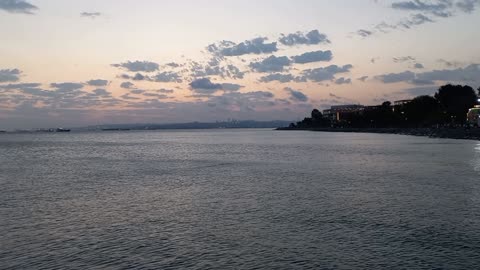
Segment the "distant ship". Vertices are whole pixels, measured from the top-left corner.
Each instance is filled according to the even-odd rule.
[[[70,132],[71,130],[70,129],[58,128],[54,131],[57,132]]]

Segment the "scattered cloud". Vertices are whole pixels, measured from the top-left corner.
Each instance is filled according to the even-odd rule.
[[[253,62],[249,65],[252,70],[263,73],[266,72],[277,72],[284,71],[285,67],[290,65],[291,61],[288,57],[284,56],[279,57],[272,55],[270,57],[266,58],[261,61],[257,62]]]
[[[360,36],[365,38],[370,36],[373,35],[373,32],[368,30],[362,29],[359,30],[355,33]]]
[[[429,71],[425,72],[415,73],[411,71],[407,71],[399,73],[392,73],[375,76],[375,80],[376,79],[384,83],[395,83],[404,82],[417,85],[426,85],[433,84],[437,81],[441,82],[464,83],[480,83],[480,64],[472,64],[463,68],[449,69],[437,70]]]
[[[7,82],[15,82],[19,81],[19,77],[21,73],[22,72],[18,69],[4,69],[0,70],[0,83]]]
[[[322,50],[317,51],[307,52],[297,56],[293,56],[292,58],[292,62],[302,64],[316,62],[324,61],[327,62],[332,60],[333,56],[332,52],[330,50],[326,51],[320,51]]]
[[[287,87],[283,89],[288,92],[290,95],[290,100],[297,102],[307,102],[309,99],[305,94],[300,91],[295,90],[289,87]]]
[[[179,83],[183,82],[182,78],[181,77],[178,73],[174,72],[162,72],[158,73],[151,78],[152,81],[159,82],[175,82]]]
[[[32,14],[37,10],[38,10],[38,7],[32,4],[27,1],[19,0],[0,0],[0,10],[3,10],[10,13]]]
[[[315,45],[323,43],[326,44],[332,43],[330,41],[325,34],[321,33],[317,30],[312,30],[311,32],[305,33],[300,32],[292,33],[286,35],[282,34],[278,41],[282,44],[286,46],[305,45]]]
[[[341,73],[348,73],[353,67],[353,66],[349,64],[350,65],[339,66],[335,65],[331,65],[327,67],[322,68],[308,69],[302,72],[303,76],[307,79],[311,81],[318,82],[326,81],[335,79],[335,75]]]
[[[131,72],[153,72],[158,70],[160,66],[156,63],[148,61],[128,61],[128,62],[117,64],[112,64],[112,66],[125,69]]]
[[[131,89],[133,86],[134,88],[134,84],[130,82],[122,82],[120,85],[121,88],[127,89]]]
[[[66,92],[68,92],[81,89],[85,86],[84,85],[80,83],[69,82],[65,82],[63,83],[52,83],[51,82],[50,87],[54,88],[59,91]]]
[[[291,81],[295,80],[295,77],[291,74],[272,73],[272,74],[267,75],[260,78],[259,81],[262,82],[269,83],[267,82],[277,81],[281,83],[291,82]]]
[[[107,80],[98,79],[94,79],[94,80],[87,81],[87,84],[91,86],[107,86],[109,83],[109,81]]]
[[[102,15],[102,13],[98,12],[84,12],[80,13],[80,16],[83,17],[94,19]]]
[[[351,84],[352,82],[350,78],[346,78],[342,77],[337,79],[336,79],[334,83],[338,85],[347,84]]]
[[[420,63],[415,63],[413,67],[416,69],[423,69],[424,67],[424,65]]]
[[[410,56],[405,56],[403,57],[395,57],[394,56],[393,61],[396,63],[413,62],[417,60],[414,57]]]
[[[222,89],[222,84],[214,83],[208,78],[201,78],[193,81],[189,84],[191,89],[196,92],[210,94]]]
[[[214,44],[210,44],[207,48],[208,51],[213,54],[225,57],[228,56],[238,56],[250,54],[264,54],[276,52],[278,50],[276,42],[265,43],[268,39],[265,37],[260,37],[249,40],[239,43],[238,44],[230,41],[223,41]]]
[[[368,76],[363,76],[357,79],[358,80],[364,82],[370,77]]]

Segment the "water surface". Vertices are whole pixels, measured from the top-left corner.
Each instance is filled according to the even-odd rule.
[[[168,131],[26,134],[0,134],[0,268],[5,269],[477,269],[480,264],[480,142],[379,134],[328,133],[296,131],[283,132],[267,130],[208,130],[204,131]]]

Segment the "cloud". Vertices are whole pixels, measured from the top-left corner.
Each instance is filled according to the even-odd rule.
[[[9,89],[7,90],[14,89],[31,88],[41,87],[40,86],[42,85],[39,83],[19,83],[17,84],[13,84],[1,85],[0,88]]]
[[[427,81],[437,81],[456,82],[460,82],[469,83],[476,82],[476,83],[480,82],[480,64],[471,64],[464,68],[460,68],[448,70],[435,70],[421,73],[417,74],[417,79]]]
[[[85,17],[93,19],[102,15],[102,13],[98,12],[84,12],[80,13],[81,18],[82,17]]]
[[[393,83],[404,82],[412,84],[420,85],[424,85],[433,84],[437,81],[443,82],[470,83],[480,83],[480,64],[472,64],[463,68],[436,70],[418,73],[407,71],[399,73],[394,73],[386,74],[375,76],[376,79],[384,83]]]
[[[111,93],[105,89],[102,89],[101,88],[93,90],[93,93],[97,96],[106,97],[110,97],[111,95]]]
[[[62,83],[52,83],[51,82],[50,87],[54,88],[59,91],[64,92],[68,92],[81,89],[85,86],[84,85],[80,83],[66,82]]]
[[[305,33],[300,32],[292,33],[286,35],[282,34],[278,41],[282,44],[286,46],[303,45],[314,45],[323,43],[327,44],[331,43],[330,41],[325,34],[320,33],[318,30],[312,30],[311,32]]]
[[[321,50],[317,51],[307,52],[297,56],[293,56],[292,59],[293,62],[301,64],[310,63],[314,62],[325,61],[327,62],[332,60],[333,56],[331,51],[330,50],[326,51],[322,51]]]
[[[179,83],[183,82],[183,81],[181,77],[178,73],[172,72],[160,72],[162,73],[158,73],[152,77],[151,78],[152,81],[159,82],[175,82]]]
[[[134,84],[130,82],[122,82],[120,85],[120,87],[125,89],[129,89],[135,86],[134,85]]]
[[[128,61],[128,62],[117,64],[112,64],[112,66],[125,69],[131,72],[153,72],[158,70],[160,66],[156,63],[148,61]]]
[[[373,32],[368,30],[362,29],[359,30],[355,33],[360,36],[366,38],[364,37],[368,37],[374,34],[373,33]]]
[[[269,43],[265,43],[268,39],[265,37],[260,37],[242,42],[238,44],[230,41],[224,41],[214,44],[208,45],[207,49],[210,53],[221,56],[238,56],[250,54],[263,54],[275,52],[278,50],[276,42]]]
[[[242,85],[230,83],[223,83],[221,84],[222,90],[229,91],[237,91],[244,86],[242,86]]]
[[[19,81],[19,76],[21,73],[22,72],[18,69],[2,69],[4,70],[0,70],[0,83],[7,82],[15,82]]]
[[[290,100],[300,102],[307,102],[309,99],[306,95],[299,91],[293,89],[289,87],[287,87],[283,89],[288,92],[290,95]]]
[[[261,82],[265,82],[266,83],[274,81],[277,81],[283,83],[290,82],[296,79],[295,78],[292,74],[284,74],[278,73],[274,73],[262,77],[258,80]]]
[[[130,93],[126,93],[128,94],[125,94],[121,96],[120,97],[125,100],[138,100],[142,98],[131,96]]]
[[[253,62],[249,65],[251,69],[257,72],[278,72],[283,71],[285,67],[290,65],[291,61],[288,57],[284,56],[278,57],[271,55],[270,57],[266,58],[261,61],[257,62]]]
[[[394,57],[393,60],[395,63],[400,63],[416,61],[416,59],[414,57],[410,56],[405,56],[403,57]]]
[[[145,90],[138,89],[134,89],[129,92],[132,94],[141,94],[145,92]]]
[[[88,81],[87,80],[87,84],[91,86],[107,86],[109,82],[108,80],[96,79]]]
[[[415,63],[413,67],[416,69],[423,69],[424,67],[424,65],[420,63]]]
[[[415,79],[415,73],[414,73],[410,71],[404,71],[406,72],[396,73],[391,73],[387,74],[379,75],[375,77],[378,81],[379,80],[384,83],[394,83],[406,81],[410,81],[414,79]]]
[[[311,81],[319,82],[323,81],[332,80],[334,79],[336,74],[349,72],[353,67],[353,66],[349,64],[343,66],[331,65],[329,66],[324,68],[308,69],[302,72],[303,76],[307,79]]]
[[[232,64],[223,64],[220,62],[224,59],[219,59],[219,57],[213,57],[208,63],[204,64],[194,61],[189,62],[190,66],[189,72],[191,72],[190,76],[194,78],[210,76],[218,76],[224,79],[224,78],[239,79],[243,79],[246,72],[240,70],[239,68]]]
[[[340,78],[336,80],[335,81],[334,83],[338,85],[347,84],[351,84],[351,79],[349,78],[347,79],[343,77]]]
[[[154,91],[157,91],[155,92],[164,93],[174,93],[174,90],[168,89],[159,89]]]
[[[412,1],[398,1],[391,4],[391,7],[394,9],[410,11],[423,12],[430,13],[436,16],[443,17],[448,17],[452,15],[450,9],[452,6],[452,0],[437,0],[435,1],[415,0]]]
[[[363,76],[357,79],[358,80],[364,82],[370,77],[368,76]]]
[[[196,92],[202,93],[206,93],[210,94],[222,89],[222,84],[212,83],[210,79],[208,78],[201,78],[193,81],[189,84],[191,89]]]
[[[10,13],[35,14],[34,13],[34,11],[38,10],[38,7],[26,1],[20,0],[0,0],[0,10],[3,10]]]

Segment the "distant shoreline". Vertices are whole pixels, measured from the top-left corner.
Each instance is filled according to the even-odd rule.
[[[473,128],[469,129],[461,128],[291,128],[287,127],[285,128],[277,128],[276,130],[286,131],[291,130],[318,131],[316,132],[333,132],[356,133],[365,133],[388,134],[406,135],[415,136],[420,136],[434,138],[460,139],[469,140],[480,140],[480,128]]]

